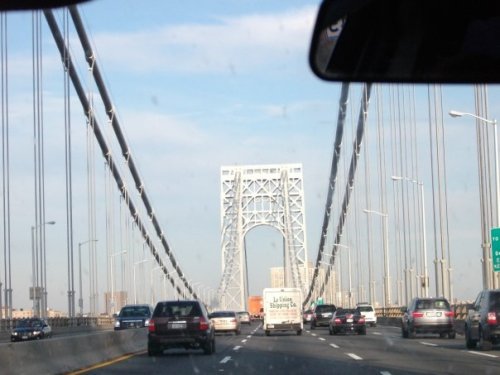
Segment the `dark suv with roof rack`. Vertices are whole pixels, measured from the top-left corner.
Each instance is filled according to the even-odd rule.
[[[148,355],[151,356],[162,354],[163,350],[172,348],[197,349],[202,349],[205,354],[211,354],[215,352],[215,331],[204,304],[196,300],[177,300],[175,301],[168,301],[158,302],[154,310],[153,315],[148,328]]]
[[[320,305],[316,305],[313,311],[310,329],[314,329],[319,326],[325,326],[325,327],[329,326],[330,319],[332,318],[333,314],[336,310],[336,306],[332,304],[322,304]]]
[[[494,290],[484,290],[480,292],[471,308],[468,311],[465,326],[465,333],[466,347],[473,350],[479,342],[479,347],[483,350],[490,350],[492,345],[500,343],[500,289]]]

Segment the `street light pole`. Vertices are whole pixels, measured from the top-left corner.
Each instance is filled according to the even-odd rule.
[[[390,306],[391,304],[390,276],[389,264],[388,245],[388,214],[373,210],[364,209],[363,211],[368,214],[372,213],[383,217],[383,221],[384,229],[383,231],[384,235],[383,244],[384,242],[384,256],[383,254],[384,262],[384,307]]]
[[[429,294],[429,279],[427,261],[426,229],[425,212],[424,187],[423,181],[420,181],[406,177],[396,176],[390,177],[395,181],[401,180],[417,184],[420,188],[421,202],[421,211],[422,219],[421,217],[422,233],[422,247],[423,273],[423,286],[421,282],[421,287],[423,287],[423,296],[428,298]],[[438,269],[437,262],[435,262],[436,289],[438,289]],[[451,278],[447,281],[451,282]],[[442,261],[441,264],[445,264]],[[442,286],[444,291],[444,284],[443,286]]]
[[[468,116],[484,122],[493,125],[494,131],[495,174],[496,186],[496,211],[497,226],[500,226],[500,182],[498,146],[497,125],[497,119],[490,120],[472,113],[456,111],[457,110],[450,110],[448,114],[452,117],[457,117]],[[495,287],[492,282],[490,273],[491,255],[491,241],[487,241],[489,246],[482,245],[483,253],[483,261],[482,265],[483,271],[483,288],[488,289]]]
[[[41,247],[39,255],[38,249],[35,245],[35,230],[46,225],[54,225],[56,221],[49,221],[31,227],[32,262],[32,269],[33,275],[32,286],[33,308],[33,316],[45,317],[45,314],[47,294],[43,287],[40,283],[43,283],[43,272],[45,268],[45,258],[43,254],[43,250]],[[42,263],[39,265],[39,258]]]
[[[81,250],[81,246],[90,242],[95,242],[99,241],[96,239],[92,239],[94,240],[89,240],[79,243],[78,243],[79,263],[79,298],[78,303],[80,311],[80,316],[83,316],[83,296],[82,275],[82,271]]]

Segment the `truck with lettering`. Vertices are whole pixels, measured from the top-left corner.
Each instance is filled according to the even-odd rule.
[[[263,300],[262,296],[249,296],[248,299],[248,311],[252,320],[255,320],[262,319],[263,301]]]
[[[263,291],[263,304],[264,311],[263,326],[266,336],[269,336],[272,331],[295,331],[297,335],[301,335],[303,329],[302,306],[302,291],[298,288],[265,288]]]

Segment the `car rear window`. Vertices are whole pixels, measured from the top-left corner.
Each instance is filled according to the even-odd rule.
[[[210,315],[211,318],[220,317],[235,317],[235,313],[234,312],[226,311],[221,311],[217,312],[214,312],[211,314]]]
[[[491,292],[490,305],[490,309],[496,310],[500,310],[500,292]]]
[[[448,302],[449,301],[437,299],[439,300],[421,300],[417,302],[416,308],[425,310],[426,309],[444,309],[448,310],[451,308]]]
[[[202,313],[198,303],[189,301],[177,301],[173,302],[158,303],[155,309],[154,314],[155,317],[179,317],[200,316]]]
[[[373,307],[371,306],[358,306],[358,310],[361,312],[370,312],[374,311]]]
[[[333,305],[318,305],[315,311],[320,313],[327,312],[331,312],[335,311],[335,306]]]
[[[119,315],[121,317],[148,317],[150,314],[149,308],[145,306],[141,306],[139,307],[134,306],[134,307],[123,307]]]

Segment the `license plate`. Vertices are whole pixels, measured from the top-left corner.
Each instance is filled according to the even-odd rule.
[[[436,315],[436,313],[432,312],[427,312],[426,315],[428,317],[435,317]]]
[[[186,322],[172,322],[170,323],[169,324],[169,328],[174,329],[185,329],[186,327]]]

